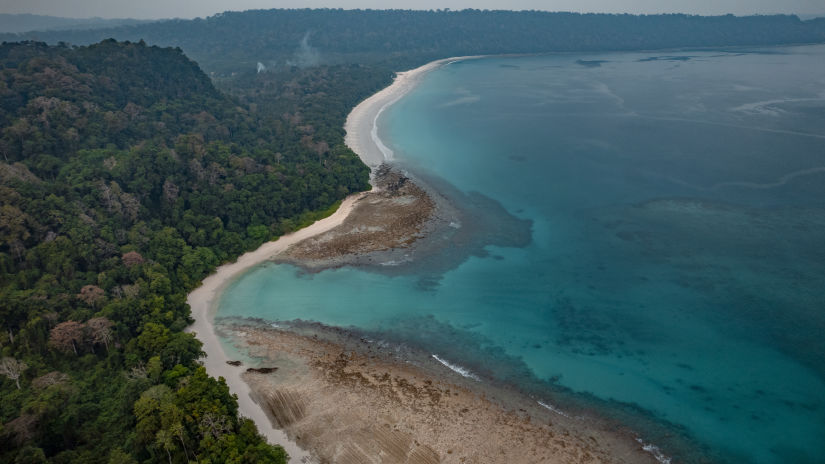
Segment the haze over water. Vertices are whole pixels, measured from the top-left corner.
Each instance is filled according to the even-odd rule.
[[[474,257],[440,276],[394,275],[348,268],[307,275],[283,264],[254,269],[224,292],[218,316],[247,316],[278,320],[302,319],[362,329],[425,349],[475,372],[513,382],[561,408],[586,405],[626,423],[681,461],[784,463],[820,462],[825,453],[825,226],[825,45],[757,50],[622,53],[485,59],[453,63],[429,74],[418,88],[384,113],[379,123],[382,138],[409,171],[439,178],[462,192],[481,192],[519,218],[533,220],[531,244],[523,248],[487,248],[488,256]]]

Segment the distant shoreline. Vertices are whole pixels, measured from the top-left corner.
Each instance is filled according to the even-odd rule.
[[[300,243],[299,249],[321,234],[343,237],[348,244],[347,228],[357,229],[367,207],[392,191],[375,175],[394,155],[377,136],[377,120],[383,111],[413,89],[427,73],[448,63],[478,57],[461,57],[438,60],[398,75],[393,84],[364,100],[351,111],[346,122],[346,143],[372,170],[373,191],[349,196],[333,215],[243,255],[235,262],[221,266],[187,297],[195,323],[186,330],[196,333],[206,355],[204,365],[210,375],[224,377],[232,392],[237,394],[240,414],[252,419],[270,443],[282,445],[290,455],[290,462],[312,462],[316,459],[337,460],[358,447],[364,459],[378,458],[399,444],[388,444],[389,448],[364,449],[373,439],[359,441],[365,426],[375,428],[377,423],[372,411],[384,408],[383,424],[388,427],[404,424],[405,429],[393,432],[398,440],[417,443],[403,452],[410,455],[426,452],[433,459],[420,462],[457,462],[459,451],[466,456],[481,452],[489,458],[504,452],[512,459],[524,452],[539,462],[574,462],[573,455],[580,452],[598,456],[597,462],[620,462],[632,456],[632,462],[655,462],[656,458],[630,435],[606,430],[594,423],[580,421],[553,407],[522,395],[503,394],[519,404],[524,414],[497,405],[486,398],[492,385],[474,386],[479,378],[434,355],[423,364],[431,367],[413,369],[404,362],[374,359],[368,349],[349,347],[341,340],[324,340],[244,323],[233,327],[222,326],[234,346],[250,352],[260,365],[235,365],[223,350],[214,319],[221,293],[249,269],[287,254],[285,250]],[[353,390],[348,382],[327,382],[330,376],[389,376],[406,385],[418,385],[413,389],[432,391],[437,395],[462,393],[457,403],[420,410],[416,399],[386,409],[384,401],[395,401],[392,395],[385,398],[371,388]],[[457,434],[427,435],[429,417],[439,417],[451,424],[460,423],[465,414],[477,401],[485,424],[495,424],[474,431],[472,440]],[[340,349],[342,356],[360,351],[362,371],[354,372],[319,367],[320,363],[337,362],[328,356]],[[509,446],[529,429],[528,435],[536,440],[530,450]],[[437,192],[413,194],[424,203],[438,197]],[[324,434],[324,424],[342,432],[334,438]],[[336,258],[323,258],[320,268],[335,267]],[[267,367],[265,374],[247,372],[247,367]],[[372,240],[369,245],[381,251],[381,240]],[[478,421],[472,420],[462,430],[469,431]],[[362,412],[357,409],[374,401],[379,401]],[[350,399],[351,404],[336,400],[342,395]],[[506,429],[508,440],[501,440],[500,432]],[[553,434],[563,431],[570,435],[562,438]],[[310,248],[305,254],[319,253],[318,248]],[[380,212],[380,218],[392,217]],[[437,374],[446,369],[450,374]]]
[[[218,267],[214,273],[203,280],[201,286],[191,292],[187,298],[194,323],[186,329],[201,341],[206,355],[202,361],[210,376],[224,378],[232,393],[237,395],[240,414],[253,420],[261,433],[271,444],[281,444],[289,454],[291,462],[299,462],[310,455],[302,449],[281,430],[274,428],[264,412],[252,399],[250,386],[240,378],[247,367],[226,364],[231,360],[226,354],[214,329],[214,317],[221,294],[226,287],[250,269],[268,261],[291,246],[306,239],[330,230],[343,223],[362,194],[355,194],[346,198],[335,213],[300,230],[264,244],[256,250],[244,254],[235,261]],[[380,112],[412,90],[426,73],[446,63],[471,57],[437,60],[406,72],[400,72],[392,84],[363,101],[350,112],[345,125],[347,132],[345,142],[360,158],[372,170],[384,162],[384,154],[373,138],[373,127]]]

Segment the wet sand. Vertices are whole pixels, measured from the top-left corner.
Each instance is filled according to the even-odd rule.
[[[261,409],[252,399],[249,385],[240,379],[245,367],[227,364],[230,360],[226,355],[214,330],[213,320],[220,293],[229,284],[250,269],[270,260],[296,243],[334,228],[342,224],[359,199],[364,199],[365,194],[355,194],[345,199],[334,214],[305,228],[274,241],[266,243],[256,250],[243,255],[234,262],[220,266],[212,275],[203,280],[202,285],[190,293],[187,298],[194,323],[186,330],[195,334],[202,343],[205,357],[201,360],[211,376],[225,378],[231,392],[238,396],[239,412],[254,421],[259,430],[270,443],[282,444],[290,456],[290,462],[309,462],[309,453],[299,447],[280,430],[272,426]],[[384,153],[376,143],[377,137],[373,138],[371,132],[381,111],[410,91],[425,73],[453,59],[435,61],[410,71],[399,73],[393,84],[362,102],[349,114],[345,127],[347,131],[346,143],[355,151],[364,163],[374,169],[384,161]]]
[[[414,88],[427,73],[451,62],[479,58],[475,56],[467,56],[443,59],[431,62],[412,70],[397,73],[396,77],[391,85],[364,100],[352,110],[348,116],[344,127],[346,132],[345,142],[369,167],[374,168],[385,162],[392,162],[394,153],[378,139],[376,123],[378,118],[385,109],[397,101]]]
[[[276,329],[261,321],[231,319],[218,322],[218,330],[259,365],[269,368],[268,373],[246,372],[243,377],[250,385],[257,401],[272,420],[321,462],[340,463],[616,463],[656,462],[628,433],[616,433],[597,421],[547,410],[535,401],[506,388],[459,375],[423,352],[399,356],[396,347],[365,339],[343,330],[313,325],[286,330]]]
[[[656,462],[628,432],[615,432],[602,422],[572,418],[545,408],[534,400],[513,390],[461,376],[426,353],[401,359],[373,344],[336,329],[292,332],[249,321],[214,322],[217,302],[224,288],[248,270],[267,261],[288,262],[314,271],[347,265],[394,265],[407,259],[435,231],[454,231],[430,245],[443,248],[445,240],[457,241],[475,227],[447,199],[421,181],[408,178],[393,166],[381,166],[393,156],[378,140],[373,127],[380,112],[413,88],[423,74],[454,59],[437,61],[400,75],[392,86],[359,104],[347,118],[347,143],[373,170],[373,191],[349,196],[334,215],[240,257],[236,262],[222,266],[188,297],[195,323],[187,330],[196,333],[207,355],[203,363],[210,375],[224,377],[232,392],[238,395],[239,413],[252,419],[269,442],[283,445],[294,462],[375,463],[491,463]],[[495,243],[490,237],[503,237],[516,243],[529,242],[529,224],[514,223],[482,238],[485,243]],[[250,355],[242,364],[226,356],[215,328],[241,352]],[[497,208],[485,199],[474,198],[472,202],[485,209]],[[467,247],[470,253],[482,253],[481,248]]]
[[[337,226],[294,245],[278,255],[274,261],[289,263],[310,271],[315,271],[344,266],[396,266],[412,260],[413,245],[430,236],[436,229],[443,229],[449,225],[448,217],[455,217],[456,213],[447,200],[419,181],[414,181],[395,168],[383,163],[373,170],[372,178],[373,190],[360,196],[344,221]]]
[[[234,262],[220,266],[215,273],[203,280],[202,285],[188,295],[187,301],[191,309],[191,316],[195,321],[186,331],[194,334],[202,342],[205,355],[202,362],[210,376],[224,378],[232,393],[237,395],[240,414],[253,420],[261,433],[270,443],[282,445],[291,457],[291,462],[300,462],[310,455],[294,443],[280,430],[273,427],[260,407],[252,400],[250,386],[241,379],[244,367],[227,364],[230,360],[226,355],[214,330],[213,321],[220,293],[225,287],[248,270],[270,259],[290,246],[307,238],[335,227],[343,222],[360,195],[353,195],[344,200],[338,210],[332,215],[294,233],[282,237],[278,240],[266,243],[256,250],[243,255]]]

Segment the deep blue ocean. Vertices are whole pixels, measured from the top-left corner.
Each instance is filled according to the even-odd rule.
[[[361,329],[427,350],[483,376],[515,384],[542,400],[570,410],[589,409],[625,424],[680,462],[825,463],[825,45],[786,48],[744,49],[489,58],[452,63],[427,75],[419,87],[383,113],[378,131],[403,168],[456,190],[459,206],[464,193],[494,204],[529,225],[529,245],[517,247],[490,246],[437,275],[347,268],[308,274],[288,265],[266,265],[249,272],[224,292],[218,315],[259,317],[275,321],[301,319]],[[441,260],[439,253],[421,259]]]

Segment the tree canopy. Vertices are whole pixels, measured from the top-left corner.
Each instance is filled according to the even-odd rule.
[[[343,143],[339,116],[331,119],[322,109],[304,118],[299,106],[290,105],[288,115],[251,111],[248,105],[215,89],[207,76],[178,49],[107,40],[87,47],[50,46],[36,42],[0,45],[0,302],[0,349],[3,360],[0,413],[0,461],[101,462],[284,462],[284,450],[266,444],[250,421],[238,417],[236,402],[223,381],[208,377],[198,362],[201,343],[183,330],[191,321],[185,295],[219,264],[312,220],[350,193],[368,188],[368,170]]]
[[[796,16],[704,17],[681,15],[646,16],[494,11],[326,10],[261,10],[220,14],[205,19],[164,21],[113,28],[0,35],[3,41],[35,40],[0,45],[0,362],[0,461],[73,463],[184,462],[285,462],[283,449],[266,444],[250,421],[237,416],[237,404],[223,380],[210,378],[199,364],[200,342],[182,331],[191,321],[185,295],[219,264],[333,210],[345,195],[368,188],[368,170],[343,143],[343,123],[352,106],[390,82],[394,72],[435,59],[458,55],[756,45],[825,42],[825,19],[801,21]]]
[[[690,47],[746,46],[825,42],[825,19],[802,21],[797,17],[784,15],[737,17],[732,15],[710,17],[679,14],[650,15],[556,13],[537,11],[440,10],[436,11],[309,9],[276,9],[221,13],[210,17],[187,20],[176,19],[151,23],[84,31],[48,31],[0,35],[0,40],[36,39],[54,43],[88,44],[112,37],[122,40],[145,40],[152,44],[179,47],[209,72],[225,76],[256,69],[259,62],[269,68],[323,64],[388,63],[409,67],[434,59],[460,55],[654,49]]]

